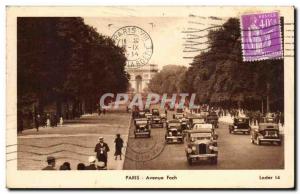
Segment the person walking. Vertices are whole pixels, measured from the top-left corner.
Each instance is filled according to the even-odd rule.
[[[41,122],[41,118],[39,114],[37,114],[35,118],[35,123],[36,131],[38,132],[39,131],[39,127]]]
[[[105,163],[105,166],[107,166],[107,152],[111,151],[110,150],[108,145],[104,142],[104,138],[103,137],[99,137],[99,143],[96,144],[94,152],[95,150],[97,157],[98,161],[101,161]]]
[[[115,142],[114,140],[115,144],[115,154],[114,154],[115,156],[115,160],[117,160],[117,156],[120,156],[120,160],[122,160],[122,152],[123,144],[123,140],[120,136],[120,134],[117,134],[116,137]]]

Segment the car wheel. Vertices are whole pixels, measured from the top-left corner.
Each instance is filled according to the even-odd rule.
[[[194,164],[192,162],[192,159],[190,158],[188,158],[188,164],[190,165]]]
[[[254,141],[252,136],[251,139],[251,143],[254,144]]]

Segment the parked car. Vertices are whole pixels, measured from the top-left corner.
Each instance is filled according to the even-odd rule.
[[[183,130],[181,124],[178,120],[172,120],[167,123],[165,138],[166,139],[166,143],[183,143],[184,141],[184,137]]]
[[[260,145],[263,143],[276,143],[277,145],[281,145],[281,140],[282,142],[279,132],[279,128],[278,124],[272,123],[260,123],[258,127],[259,128],[254,128],[251,133],[251,142],[254,144]]]
[[[201,129],[197,130],[192,130],[187,132],[186,149],[186,155],[188,163],[192,166],[193,162],[204,160],[208,160],[213,164],[217,164],[218,158],[218,150],[217,145],[215,145],[212,137],[213,135],[211,131],[211,129]]]
[[[250,134],[251,128],[249,124],[249,118],[247,117],[236,117],[236,119],[235,117],[232,125],[229,125],[229,133],[237,133]]]
[[[136,119],[135,122],[135,127],[134,134],[135,138],[140,137],[146,137],[150,138],[151,136],[151,128],[146,118],[142,118],[140,119]]]

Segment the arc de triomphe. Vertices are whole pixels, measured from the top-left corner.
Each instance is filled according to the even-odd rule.
[[[158,71],[158,66],[155,64],[148,64],[136,69],[126,69],[130,76],[130,81],[129,81],[131,86],[130,86],[134,93],[143,93],[148,86],[148,84],[152,78]]]

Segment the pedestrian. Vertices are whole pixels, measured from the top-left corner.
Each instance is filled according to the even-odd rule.
[[[47,163],[48,165],[44,168],[41,170],[56,170],[55,167],[56,161],[55,163],[55,158],[52,156],[48,156],[47,159]]]
[[[101,161],[105,163],[105,166],[107,166],[107,152],[111,151],[110,150],[108,146],[104,141],[104,138],[103,137],[99,137],[99,143],[96,144],[94,152],[95,151],[97,153],[97,157],[98,161]]]
[[[83,163],[79,163],[77,166],[77,170],[85,170],[86,167],[85,166]]]
[[[60,126],[62,126],[64,122],[63,119],[62,115],[60,118],[59,124],[60,122]]]
[[[87,166],[86,165],[85,170],[97,170],[96,163],[95,165],[96,161],[96,158],[93,156],[89,156],[88,160],[89,162],[89,166]]]
[[[50,121],[50,117],[49,113],[47,113],[46,120],[46,126],[49,127],[50,127],[50,123],[51,125]]]
[[[115,142],[114,140],[115,144],[115,154],[114,154],[115,156],[115,160],[117,160],[117,156],[120,156],[120,160],[122,160],[122,152],[123,144],[123,140],[120,136],[120,134],[117,134],[116,137]]]
[[[65,162],[60,166],[59,170],[71,170],[70,163],[69,162]]]
[[[35,118],[35,123],[36,131],[38,132],[39,131],[39,127],[41,122],[41,118],[39,114],[37,114]]]
[[[55,113],[53,117],[54,121],[54,127],[57,127],[58,122],[59,120],[58,121],[58,117]]]

